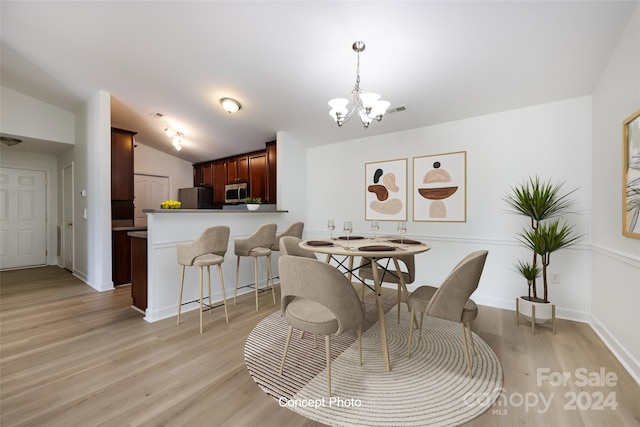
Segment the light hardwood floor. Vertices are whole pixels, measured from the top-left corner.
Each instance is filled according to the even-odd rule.
[[[260,312],[255,312],[253,294],[240,296],[237,306],[229,306],[230,324],[225,323],[223,310],[219,309],[205,315],[205,332],[199,335],[197,311],[185,314],[181,326],[172,318],[150,324],[144,321],[140,313],[130,308],[130,290],[127,286],[103,293],[96,292],[63,269],[51,267],[1,272],[0,277],[0,425],[5,426],[316,426],[320,425],[279,406],[276,401],[264,394],[249,376],[244,363],[243,351],[246,338],[256,323],[277,309],[268,293],[261,293]],[[504,400],[467,425],[476,426],[623,426],[640,425],[640,387],[586,324],[559,320],[555,337],[548,328],[532,336],[528,326],[515,326],[514,312],[481,306],[472,328],[494,349],[504,368]],[[594,377],[602,371],[616,376],[614,386],[581,386],[577,368]],[[545,379],[538,385],[536,368],[545,368],[552,375],[571,373],[566,385],[554,385]],[[616,409],[611,409],[612,400],[603,401],[605,410],[595,410],[600,394],[615,397]],[[574,395],[578,398],[573,409],[571,399]],[[395,290],[389,290],[389,298],[395,298]],[[551,401],[548,409],[541,401]],[[578,410],[579,405],[593,409]]]

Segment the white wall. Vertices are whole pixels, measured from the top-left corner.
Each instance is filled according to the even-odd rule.
[[[0,117],[0,132],[8,134],[66,143],[74,144],[74,124],[75,118],[73,113],[55,107],[5,87],[0,86],[0,109],[2,113]]]
[[[178,199],[178,189],[183,188],[193,187],[193,164],[189,162],[136,142],[134,152],[134,172],[138,174],[144,174],[162,176],[168,176],[170,183],[170,198],[174,200]]]
[[[640,108],[640,7],[636,6],[635,10],[610,59],[593,94],[593,149],[594,155],[592,167],[593,244],[592,287],[592,326],[640,383],[640,240],[623,236],[622,231],[622,122]]]
[[[113,288],[111,265],[111,212],[110,208],[111,196],[110,188],[111,184],[110,94],[99,90],[76,115],[76,144],[73,155],[75,200],[74,209],[74,274],[94,288],[101,291]],[[86,190],[86,197],[79,196],[82,190]],[[86,209],[86,218],[83,217]]]
[[[473,250],[485,248],[490,252],[480,286],[474,297],[478,303],[514,309],[516,296],[526,294],[526,282],[512,269],[517,257],[528,259],[531,253],[516,243],[515,235],[527,221],[522,217],[506,213],[506,204],[501,200],[511,186],[521,183],[531,175],[538,174],[544,179],[566,182],[566,189],[580,188],[575,194],[580,215],[573,215],[570,219],[579,234],[587,234],[583,244],[554,253],[550,272],[560,273],[561,283],[550,285],[550,298],[557,306],[558,315],[587,322],[591,308],[589,289],[590,252],[589,247],[591,176],[591,97],[582,97],[422,128],[309,149],[307,156],[307,182],[308,198],[307,229],[326,236],[326,220],[333,217],[339,229],[344,220],[353,220],[354,234],[369,233],[369,225],[364,219],[364,163],[403,158],[408,158],[408,177],[412,177],[412,157],[467,150],[467,223],[413,222],[411,196],[408,201],[408,236],[430,243],[431,251],[418,257],[418,276],[414,285],[429,284],[438,285],[461,258]],[[396,222],[381,224],[380,233],[396,233]]]

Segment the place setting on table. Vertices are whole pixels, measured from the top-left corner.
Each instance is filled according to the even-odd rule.
[[[363,236],[351,235],[353,228],[351,221],[345,221],[343,228],[344,235],[334,237],[335,224],[335,220],[328,220],[327,228],[330,232],[329,240],[308,240],[301,243],[306,249],[313,250],[312,248],[335,248],[330,251],[332,255],[340,255],[340,250],[348,251],[369,252],[405,252],[414,245],[419,245],[423,248],[413,248],[416,250],[408,250],[412,253],[420,253],[431,248],[423,242],[403,237],[407,233],[406,221],[398,222],[397,231],[401,237],[394,236],[378,237],[379,225],[379,221],[372,221],[371,228],[374,234],[372,238]]]

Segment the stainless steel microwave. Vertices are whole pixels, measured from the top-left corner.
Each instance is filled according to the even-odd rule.
[[[240,203],[249,196],[248,189],[248,183],[238,183],[234,184],[229,184],[225,185],[225,203]]]

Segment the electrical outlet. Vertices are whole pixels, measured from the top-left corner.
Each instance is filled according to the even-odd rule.
[[[553,283],[559,284],[560,282],[560,274],[558,273],[551,273],[550,278],[550,282]]]

